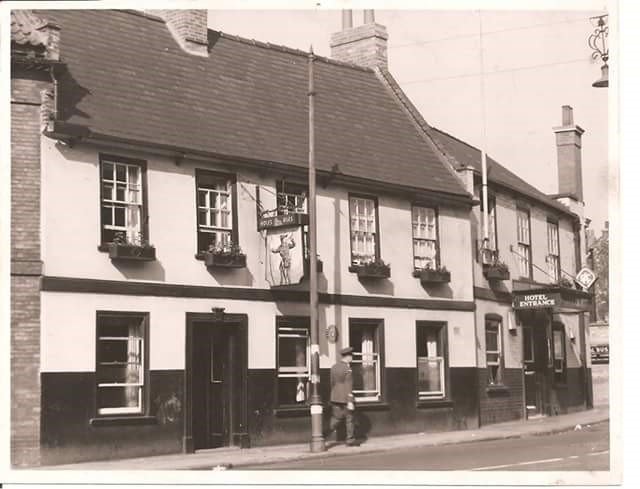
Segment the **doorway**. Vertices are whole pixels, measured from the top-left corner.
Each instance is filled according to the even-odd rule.
[[[229,446],[248,446],[246,395],[247,357],[247,316],[226,314],[222,317],[204,314],[190,314],[187,319],[186,370],[186,410],[184,447],[186,452]]]
[[[527,419],[542,416],[546,413],[545,407],[548,402],[548,390],[549,386],[548,367],[550,356],[548,340],[549,336],[548,330],[549,326],[546,314],[532,311],[520,311],[520,319],[523,324],[523,358],[525,403]]]

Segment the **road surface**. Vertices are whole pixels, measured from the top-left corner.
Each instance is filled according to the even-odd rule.
[[[242,469],[279,470],[297,470],[301,469],[320,470],[420,470],[532,471],[609,470],[609,422],[585,427],[581,430],[542,436],[532,436],[524,438],[477,442],[452,445],[398,449],[393,451],[359,454],[359,448],[353,448],[353,454],[249,467],[242,467]]]

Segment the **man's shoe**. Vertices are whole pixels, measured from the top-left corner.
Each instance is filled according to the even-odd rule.
[[[360,443],[357,441],[348,441],[347,443],[346,441],[346,446],[352,447],[356,447],[360,446]]]

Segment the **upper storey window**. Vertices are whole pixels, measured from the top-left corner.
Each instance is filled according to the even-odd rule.
[[[111,243],[118,236],[125,238],[127,242],[138,245],[145,241],[144,223],[146,218],[144,178],[145,162],[119,157],[101,156],[100,164],[101,168],[101,240],[102,244]]]
[[[439,264],[438,256],[439,254],[437,221],[437,214],[436,209],[424,207],[414,206],[412,210],[413,245],[414,255],[414,268],[419,270],[426,269],[437,269]]]
[[[517,209],[517,220],[518,262],[520,277],[531,278],[531,252],[530,229],[530,218],[529,211],[524,209]]]
[[[207,251],[210,246],[224,249],[229,248],[237,241],[236,234],[234,212],[234,187],[235,177],[230,175],[201,170],[196,172],[197,200],[198,240],[198,252]]]
[[[362,265],[368,263],[374,262],[378,256],[379,242],[377,215],[377,203],[375,199],[371,198],[351,196],[349,200],[350,208],[351,259],[352,265]]]

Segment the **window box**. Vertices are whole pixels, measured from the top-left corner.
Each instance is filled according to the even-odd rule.
[[[155,251],[155,247],[147,244],[138,245],[130,243],[125,243],[113,242],[108,244],[109,257],[113,260],[140,261],[154,261],[156,258]]]
[[[381,260],[378,260],[360,265],[351,265],[348,270],[353,273],[356,273],[359,279],[382,279],[390,277],[390,266]]]
[[[483,272],[486,279],[492,281],[504,281],[510,279],[510,273],[507,265],[501,262],[496,262],[496,263],[484,265],[483,268]]]
[[[230,242],[225,245],[219,244],[210,244],[208,250],[202,254],[206,268],[246,268],[246,255],[242,251],[240,247]]]
[[[244,254],[221,253],[205,252],[203,255],[206,268],[246,268],[246,255]]]
[[[419,278],[422,284],[438,284],[449,283],[451,278],[450,272],[445,268],[438,269],[430,269],[414,270],[413,275],[415,278]]]

